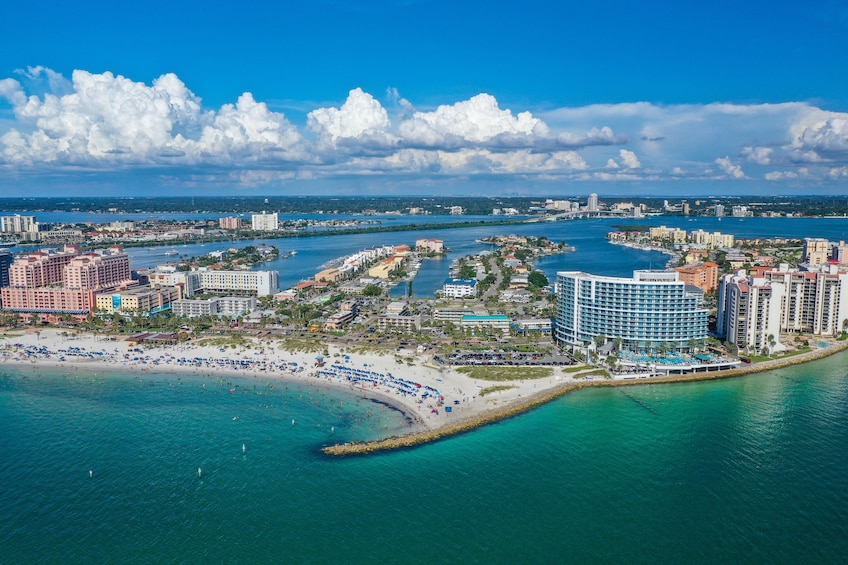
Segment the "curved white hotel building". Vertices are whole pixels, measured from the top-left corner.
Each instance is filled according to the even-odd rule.
[[[674,271],[635,271],[632,278],[605,277],[579,272],[557,272],[557,307],[555,337],[560,346],[586,347],[592,344],[597,336],[604,336],[608,340],[620,339],[622,349],[643,352],[665,350],[671,352],[690,351],[692,342],[707,338],[707,309],[702,307],[702,294],[699,289],[685,285]]]

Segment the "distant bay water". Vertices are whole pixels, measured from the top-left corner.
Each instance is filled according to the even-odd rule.
[[[401,414],[342,391],[290,385],[267,379],[218,380],[213,377],[49,369],[0,365],[0,562],[126,563],[397,562],[764,562],[841,562],[848,553],[848,353],[818,361],[732,380],[578,391],[524,415],[420,448],[358,458],[332,459],[320,454],[322,444],[402,433],[406,427]],[[578,251],[539,261],[549,276],[562,269],[626,276],[635,268],[662,267],[666,256],[608,245],[602,238],[616,220],[588,220],[545,224],[420,232],[422,237],[441,237],[454,251],[447,259],[486,247],[474,240],[493,232],[542,235],[574,245]],[[821,237],[848,240],[848,220],[648,218],[637,223],[717,230],[741,237]],[[336,256],[378,243],[410,243],[419,232],[294,239],[297,256],[279,262],[280,276],[293,278]]]
[[[542,259],[535,264],[552,280],[558,270],[579,270],[607,276],[630,276],[635,269],[664,268],[668,257],[662,253],[629,249],[609,244],[604,237],[619,225],[659,226],[677,227],[688,231],[700,229],[731,234],[739,238],[776,237],[798,238],[821,237],[834,241],[848,240],[848,217],[826,218],[755,218],[656,216],[642,218],[590,219],[509,225],[446,229],[427,228],[426,224],[497,220],[504,216],[450,216],[287,214],[282,219],[355,220],[374,220],[384,226],[417,224],[423,227],[408,231],[338,235],[317,235],[276,239],[268,238],[227,242],[182,244],[176,243],[172,246],[136,247],[127,249],[133,268],[149,268],[185,257],[193,257],[224,249],[266,244],[278,247],[282,252],[297,251],[297,255],[258,265],[256,269],[271,269],[279,271],[281,288],[286,288],[312,276],[330,261],[369,247],[388,244],[414,244],[417,238],[432,237],[442,239],[450,250],[445,257],[425,260],[413,284],[413,293],[420,298],[432,297],[449,274],[450,263],[457,258],[493,247],[476,241],[489,235],[508,234],[543,236],[555,241],[564,241],[576,248],[576,252]],[[103,223],[119,220],[136,221],[145,219],[192,220],[216,219],[226,214],[91,214],[83,212],[45,212],[33,214],[41,221],[61,223],[89,221]],[[391,294],[398,296],[407,293],[406,285],[400,285]],[[165,255],[171,251],[177,251],[177,255]]]
[[[741,238],[764,237],[823,237],[835,241],[848,240],[848,218],[822,219],[790,218],[717,218],[650,217],[637,219],[593,219],[448,229],[429,229],[425,227],[410,231],[336,236],[332,235],[243,241],[128,249],[134,268],[150,267],[184,256],[191,257],[230,247],[265,244],[277,246],[282,252],[296,250],[298,255],[259,265],[256,269],[273,269],[280,272],[280,288],[286,288],[312,276],[329,261],[365,248],[381,245],[414,244],[416,239],[430,237],[442,239],[450,250],[445,257],[424,260],[421,269],[413,283],[413,291],[417,297],[432,297],[449,273],[451,262],[456,258],[493,248],[488,244],[477,243],[480,238],[496,234],[515,234],[547,237],[554,241],[563,241],[576,248],[576,252],[540,259],[536,265],[552,280],[558,270],[578,270],[609,276],[630,276],[635,269],[664,268],[669,256],[659,252],[644,251],[614,246],[606,241],[606,234],[618,225],[664,225],[690,230],[722,231]],[[420,223],[439,221],[444,217],[413,217]],[[406,291],[405,284],[395,290],[396,296]],[[165,256],[172,249],[178,252],[179,256]],[[485,217],[474,217],[465,219],[477,220]]]

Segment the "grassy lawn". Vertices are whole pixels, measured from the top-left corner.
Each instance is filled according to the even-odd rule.
[[[196,344],[204,346],[225,347],[245,347],[252,344],[241,335],[237,334],[233,334],[225,336],[209,338],[205,338],[195,341]]]
[[[391,350],[387,349],[386,346],[376,345],[360,345],[345,346],[345,354],[363,355],[370,354],[374,354],[382,356],[393,353],[393,349]]]
[[[553,376],[555,370],[551,367],[525,367],[503,366],[467,366],[457,368],[457,371],[475,379],[490,381],[504,381],[525,380],[540,379]]]
[[[323,352],[325,348],[324,344],[319,339],[314,339],[290,337],[281,340],[281,349],[292,352],[316,353]]]
[[[483,397],[484,396],[494,393],[512,389],[517,387],[506,385],[496,385],[492,386],[486,387],[480,391],[479,396]]]
[[[796,350],[781,354],[770,356],[761,356],[763,355],[749,356],[749,358],[754,362],[761,362],[771,360],[775,360],[788,358],[797,355],[810,352],[812,348],[806,347],[804,348],[800,348]]]
[[[572,373],[581,371],[586,369],[589,367],[586,365],[580,364],[572,366],[562,367],[561,370],[564,373]]]
[[[5,337],[10,338],[21,337],[26,334],[23,332],[13,332],[10,331],[6,332],[0,332],[0,335],[2,335]]]

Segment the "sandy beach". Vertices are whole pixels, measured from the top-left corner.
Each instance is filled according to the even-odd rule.
[[[46,329],[38,331],[17,331],[0,334],[0,362],[9,366],[34,367],[47,366],[94,372],[100,368],[142,373],[146,372],[203,375],[230,379],[273,378],[319,387],[335,386],[354,394],[382,401],[401,411],[410,423],[410,429],[402,435],[364,443],[341,444],[324,448],[327,454],[344,455],[413,446],[470,430],[526,411],[568,393],[589,386],[628,386],[729,378],[810,361],[847,349],[848,341],[829,341],[804,354],[752,364],[732,370],[636,380],[586,379],[582,374],[595,368],[569,373],[561,367],[554,367],[552,376],[540,379],[493,382],[473,379],[452,368],[436,368],[424,357],[404,353],[404,363],[392,354],[351,353],[332,345],[325,345],[325,355],[282,350],[279,342],[246,338],[245,344],[235,348],[207,345],[193,341],[171,346],[130,346],[120,337]],[[493,385],[510,387],[481,397],[481,390]]]
[[[461,419],[465,419],[576,380],[579,376],[555,367],[553,376],[547,378],[494,383],[470,378],[451,368],[434,368],[425,357],[404,353],[405,360],[412,357],[413,362],[399,363],[393,354],[351,353],[332,345],[326,347],[327,355],[281,350],[279,342],[246,338],[246,344],[237,348],[208,345],[192,341],[172,346],[126,345],[125,338],[87,333],[71,333],[56,329],[45,329],[38,331],[11,331],[0,335],[0,362],[13,366],[50,366],[92,371],[98,368],[139,372],[177,373],[237,378],[264,377],[317,386],[336,386],[356,394],[378,398],[401,410],[412,422],[411,431],[436,429]],[[484,396],[479,395],[482,388],[498,384],[513,387]]]

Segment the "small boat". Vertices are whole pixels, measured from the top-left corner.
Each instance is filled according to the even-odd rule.
[[[168,250],[170,251],[166,251],[165,254],[167,256],[171,256],[178,255],[179,253],[178,251],[174,250]]]

